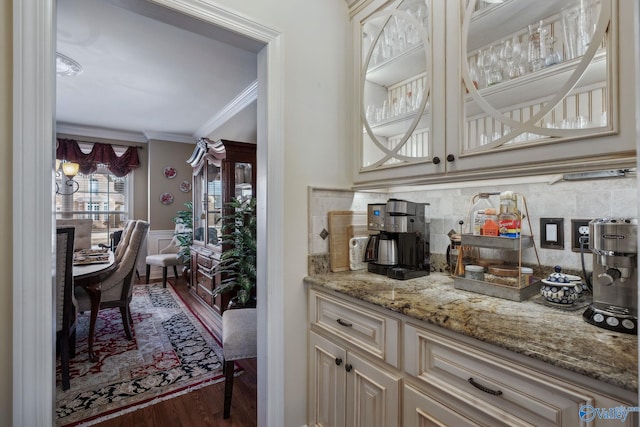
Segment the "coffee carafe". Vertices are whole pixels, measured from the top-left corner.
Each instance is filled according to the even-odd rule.
[[[370,235],[367,242],[364,259],[368,264],[368,271],[380,274],[386,275],[389,267],[397,266],[397,242],[392,235],[385,232],[386,218],[386,204],[369,204],[367,213],[368,219],[367,225],[369,230],[374,231],[379,231],[379,233]]]
[[[589,323],[607,329],[619,332],[637,334],[637,218],[602,218],[592,220],[589,224],[589,247],[593,253],[593,273],[592,277],[593,301],[582,316]]]

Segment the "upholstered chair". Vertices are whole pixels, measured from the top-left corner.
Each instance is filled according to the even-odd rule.
[[[56,277],[55,281],[56,291],[56,333],[61,362],[61,369],[62,389],[67,391],[70,387],[70,359],[75,356],[77,304],[74,294],[73,273],[74,227],[59,227],[56,234]]]
[[[166,288],[167,278],[167,268],[172,265],[175,277],[177,280],[178,278],[177,266],[185,264],[178,255],[180,248],[179,242],[175,234],[181,232],[185,229],[183,224],[176,224],[174,235],[170,243],[157,254],[149,255],[146,256],[146,283],[149,283],[150,270],[151,266],[161,267],[163,272],[163,287]]]
[[[71,226],[75,227],[74,250],[77,251],[83,249],[90,249],[92,245],[91,239],[92,235],[93,219],[56,219],[56,227],[67,227]]]
[[[222,320],[223,369],[225,376],[224,409],[223,418],[229,418],[230,414],[234,375],[234,361],[244,359],[253,358],[257,357],[257,310],[254,308],[246,308],[244,309],[231,309],[223,312]]]
[[[132,220],[125,225],[122,239],[119,243],[114,255],[117,265],[115,270],[101,282],[101,298],[100,309],[119,307],[122,316],[123,326],[127,339],[132,340],[130,304],[132,296],[135,267],[143,241],[146,239],[150,223],[140,220]],[[89,296],[84,290],[78,289],[76,293],[80,311],[90,311],[91,307]]]

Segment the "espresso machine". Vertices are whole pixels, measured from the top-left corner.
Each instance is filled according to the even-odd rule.
[[[589,247],[593,253],[593,273],[592,278],[593,301],[583,314],[583,318],[589,323],[607,329],[624,333],[637,334],[637,234],[637,218],[602,218],[592,220],[589,224]]]
[[[380,233],[370,235],[365,252],[365,259],[368,263],[368,271],[397,279],[404,280],[424,276],[430,274],[430,234],[429,223],[426,217],[426,203],[416,203],[398,199],[389,199],[386,204],[368,204],[368,229]]]

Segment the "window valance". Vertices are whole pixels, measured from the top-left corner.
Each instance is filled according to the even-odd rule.
[[[57,138],[56,158],[58,159],[78,163],[80,166],[79,171],[86,175],[96,172],[98,165],[102,164],[106,165],[110,172],[119,177],[124,177],[140,165],[138,154],[137,147],[128,147],[124,153],[120,156],[117,155],[112,145],[101,143],[92,143],[93,145],[90,152],[85,154],[80,147],[78,141],[71,139]]]

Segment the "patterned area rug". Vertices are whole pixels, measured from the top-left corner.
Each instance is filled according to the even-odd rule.
[[[135,338],[130,342],[125,337],[119,309],[106,309],[99,311],[94,348],[98,353],[99,361],[94,363],[88,361],[87,344],[89,313],[80,314],[78,321],[76,355],[71,361],[71,388],[65,392],[61,390],[59,358],[57,367],[56,416],[58,426],[90,425],[119,415],[222,380],[222,350],[218,343],[170,286],[165,289],[159,284],[135,285],[131,307]]]

